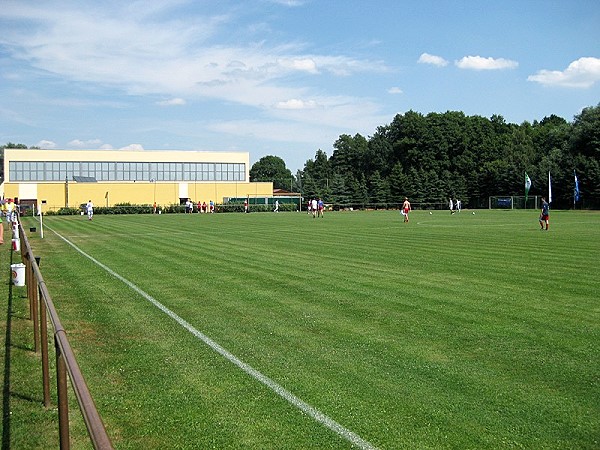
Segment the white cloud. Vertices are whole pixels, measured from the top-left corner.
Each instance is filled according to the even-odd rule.
[[[583,57],[574,61],[563,71],[539,70],[536,75],[531,75],[526,79],[548,86],[557,86],[579,88],[589,88],[600,80],[600,58],[590,57]]]
[[[179,98],[178,98],[167,99],[169,100],[159,101],[155,103],[161,106],[176,106],[185,105],[186,103],[185,99]]]
[[[112,150],[115,148],[110,144],[104,144],[99,147],[100,150]]]
[[[295,59],[282,59],[278,61],[280,65],[284,68],[294,70],[303,71],[314,74],[318,73],[316,64],[314,60],[310,58],[299,58]]]
[[[331,129],[324,127],[316,129],[301,123],[275,120],[271,121],[259,120],[233,120],[214,123],[208,126],[210,130],[235,136],[242,136],[248,139],[257,139],[278,142],[290,142],[292,135],[294,142],[303,142],[307,144],[312,144],[326,140],[330,140],[335,134],[331,133]]]
[[[276,103],[275,108],[280,109],[313,109],[317,107],[317,103],[313,100],[305,101],[298,99],[292,99]]]
[[[40,148],[43,149],[53,149],[57,148],[57,144],[55,142],[47,140],[42,140],[35,144],[35,146]]]
[[[439,56],[432,55],[427,53],[422,53],[418,59],[418,63],[436,65],[434,66],[443,67],[447,65],[448,65],[448,61],[443,58]]]
[[[144,149],[142,145],[140,144],[129,144],[129,145],[119,148],[119,150],[130,151],[143,151]]]
[[[479,70],[489,70],[512,69],[518,67],[518,62],[502,58],[495,58],[489,57],[487,58],[479,56],[467,56],[455,62],[456,66],[462,69]]]
[[[204,16],[193,14],[182,16],[176,2],[119,2],[97,5],[93,2],[69,3],[60,9],[38,2],[9,2],[0,9],[0,20],[11,25],[2,29],[2,45],[16,58],[41,72],[46,72],[67,83],[73,81],[93,89],[106,87],[137,96],[151,95],[162,106],[183,105],[198,99],[250,107],[274,122],[286,120],[309,127],[313,135],[319,126],[330,127],[338,132],[358,130],[367,134],[390,118],[380,113],[380,107],[368,99],[356,97],[339,97],[323,93],[330,78],[365,73],[384,73],[392,70],[382,61],[323,52],[311,53],[305,50],[306,44],[295,41],[274,45],[261,41],[226,39],[226,44],[220,44],[222,36],[238,25],[237,18],[224,15]],[[166,12],[168,17],[180,17],[163,21],[157,12],[157,8]],[[107,106],[120,108],[129,101],[121,95],[116,95],[124,103]],[[73,140],[72,146],[84,145],[85,141]]]
[[[259,120],[240,120],[224,121],[207,125],[210,130],[237,136],[245,136],[273,141],[290,142],[308,142],[318,145],[331,139],[331,143],[342,133],[361,133],[368,134],[389,119],[389,115],[379,115],[380,110],[378,105],[362,99],[350,97],[323,97],[312,100],[316,107],[307,114],[306,109],[276,108],[264,111],[270,117]]]
[[[384,71],[388,70],[383,62],[358,59],[339,55],[303,55],[301,45],[293,43],[269,47],[264,43],[233,45],[211,45],[211,40],[221,33],[228,19],[222,16],[206,17],[191,16],[172,22],[154,22],[147,17],[144,2],[122,3],[123,10],[99,7],[92,13],[85,9],[58,10],[41,6],[21,7],[14,3],[1,13],[6,17],[13,17],[20,26],[4,28],[2,32],[3,43],[20,59],[29,61],[31,65],[70,80],[116,86],[133,95],[158,94],[178,99],[200,96],[260,107],[265,104],[274,104],[279,99],[296,97],[305,89],[301,86],[280,84],[281,78],[296,72],[311,74],[327,73],[340,76],[363,72]],[[26,24],[35,21],[34,33]]]
[[[401,94],[404,92],[398,87],[391,87],[388,91],[389,94]]]
[[[75,139],[68,142],[67,146],[69,147],[80,148],[92,148],[97,146],[101,144],[103,142],[99,139],[83,140]]]

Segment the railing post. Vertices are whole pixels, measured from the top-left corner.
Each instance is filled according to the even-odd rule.
[[[44,407],[49,408],[51,403],[50,394],[49,358],[48,345],[48,339],[47,316],[45,305],[44,305],[41,294],[38,293],[40,314],[41,342],[42,369],[43,387]],[[38,292],[39,290],[39,286],[37,286]]]
[[[70,450],[69,429],[68,393],[67,378],[67,373],[65,360],[59,345],[57,336],[55,335],[56,368],[57,374],[57,384],[59,423],[60,449],[63,450]]]
[[[30,300],[32,307],[32,312],[34,331],[34,344],[35,352],[39,354],[40,348],[40,335],[38,307],[39,306],[38,299],[38,283],[33,271],[33,266],[30,258],[28,258],[27,267],[29,275],[29,280],[27,285],[30,293]]]
[[[31,248],[21,226],[19,227],[23,241],[25,251],[20,253],[26,266],[27,295],[29,299],[30,315],[29,320],[34,319],[35,352],[41,347],[44,397],[44,404],[47,409],[51,405],[50,391],[49,357],[48,344],[49,337],[48,330],[48,321],[52,323],[55,348],[60,448],[70,449],[69,411],[68,398],[68,383],[67,376],[71,381],[72,386],[94,448],[112,450],[113,448],[76,360],[51,298],[39,269],[39,258],[35,258],[35,264]]]

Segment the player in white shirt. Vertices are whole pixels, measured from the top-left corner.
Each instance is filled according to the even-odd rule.
[[[91,200],[91,198],[86,205],[87,214],[88,216],[88,220],[92,220],[93,216],[93,204]]]

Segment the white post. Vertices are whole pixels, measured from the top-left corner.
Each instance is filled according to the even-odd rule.
[[[42,216],[43,218],[42,212],[42,208],[40,204],[39,210],[40,226],[40,236],[43,240],[44,235],[43,232],[43,221]]]

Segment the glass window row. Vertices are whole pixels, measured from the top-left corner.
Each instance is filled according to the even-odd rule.
[[[246,168],[244,163],[183,163],[161,162],[48,162],[26,161],[11,161],[9,165],[9,182],[28,181],[57,181],[72,180],[74,176],[94,177],[98,181],[246,181]]]

